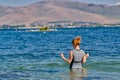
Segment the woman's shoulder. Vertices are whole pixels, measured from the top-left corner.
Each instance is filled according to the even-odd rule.
[[[73,50],[70,50],[70,54],[73,54]]]
[[[81,49],[80,52],[83,54],[85,54],[85,51]]]
[[[70,53],[73,53],[73,50],[70,50]]]
[[[82,52],[84,52],[84,50],[82,49],[79,50]]]

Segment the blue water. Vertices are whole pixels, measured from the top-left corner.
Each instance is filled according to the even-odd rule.
[[[29,32],[26,30],[16,30],[12,29],[6,30],[7,29],[1,30],[0,31],[0,80],[72,80],[70,75],[69,66],[69,65],[62,60],[59,55],[61,51],[62,52],[64,53],[67,58],[69,53],[69,52],[72,48],[71,42],[73,38],[77,36],[81,36],[82,40],[81,45],[81,50],[82,48],[85,52],[90,54],[90,56],[87,61],[85,65],[84,63],[84,68],[86,72],[86,75],[82,80],[120,80],[120,27],[116,28],[112,27],[110,28],[106,28],[100,27],[102,28],[73,28],[67,29],[69,28],[61,29],[56,30],[58,31],[42,32]],[[76,80],[80,80],[81,79],[74,79]]]

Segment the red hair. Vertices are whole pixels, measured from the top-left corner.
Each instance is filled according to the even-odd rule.
[[[72,40],[72,44],[75,46],[80,45],[81,38],[79,36],[77,37]]]

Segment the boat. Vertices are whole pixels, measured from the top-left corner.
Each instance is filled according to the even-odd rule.
[[[29,32],[39,32],[52,31],[57,31],[57,29],[45,27],[43,27],[33,30],[29,30]]]
[[[42,27],[38,29],[41,31],[47,31],[51,30],[47,27]]]

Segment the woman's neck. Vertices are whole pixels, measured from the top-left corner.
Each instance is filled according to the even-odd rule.
[[[73,49],[80,50],[80,48],[81,47],[77,46]]]

